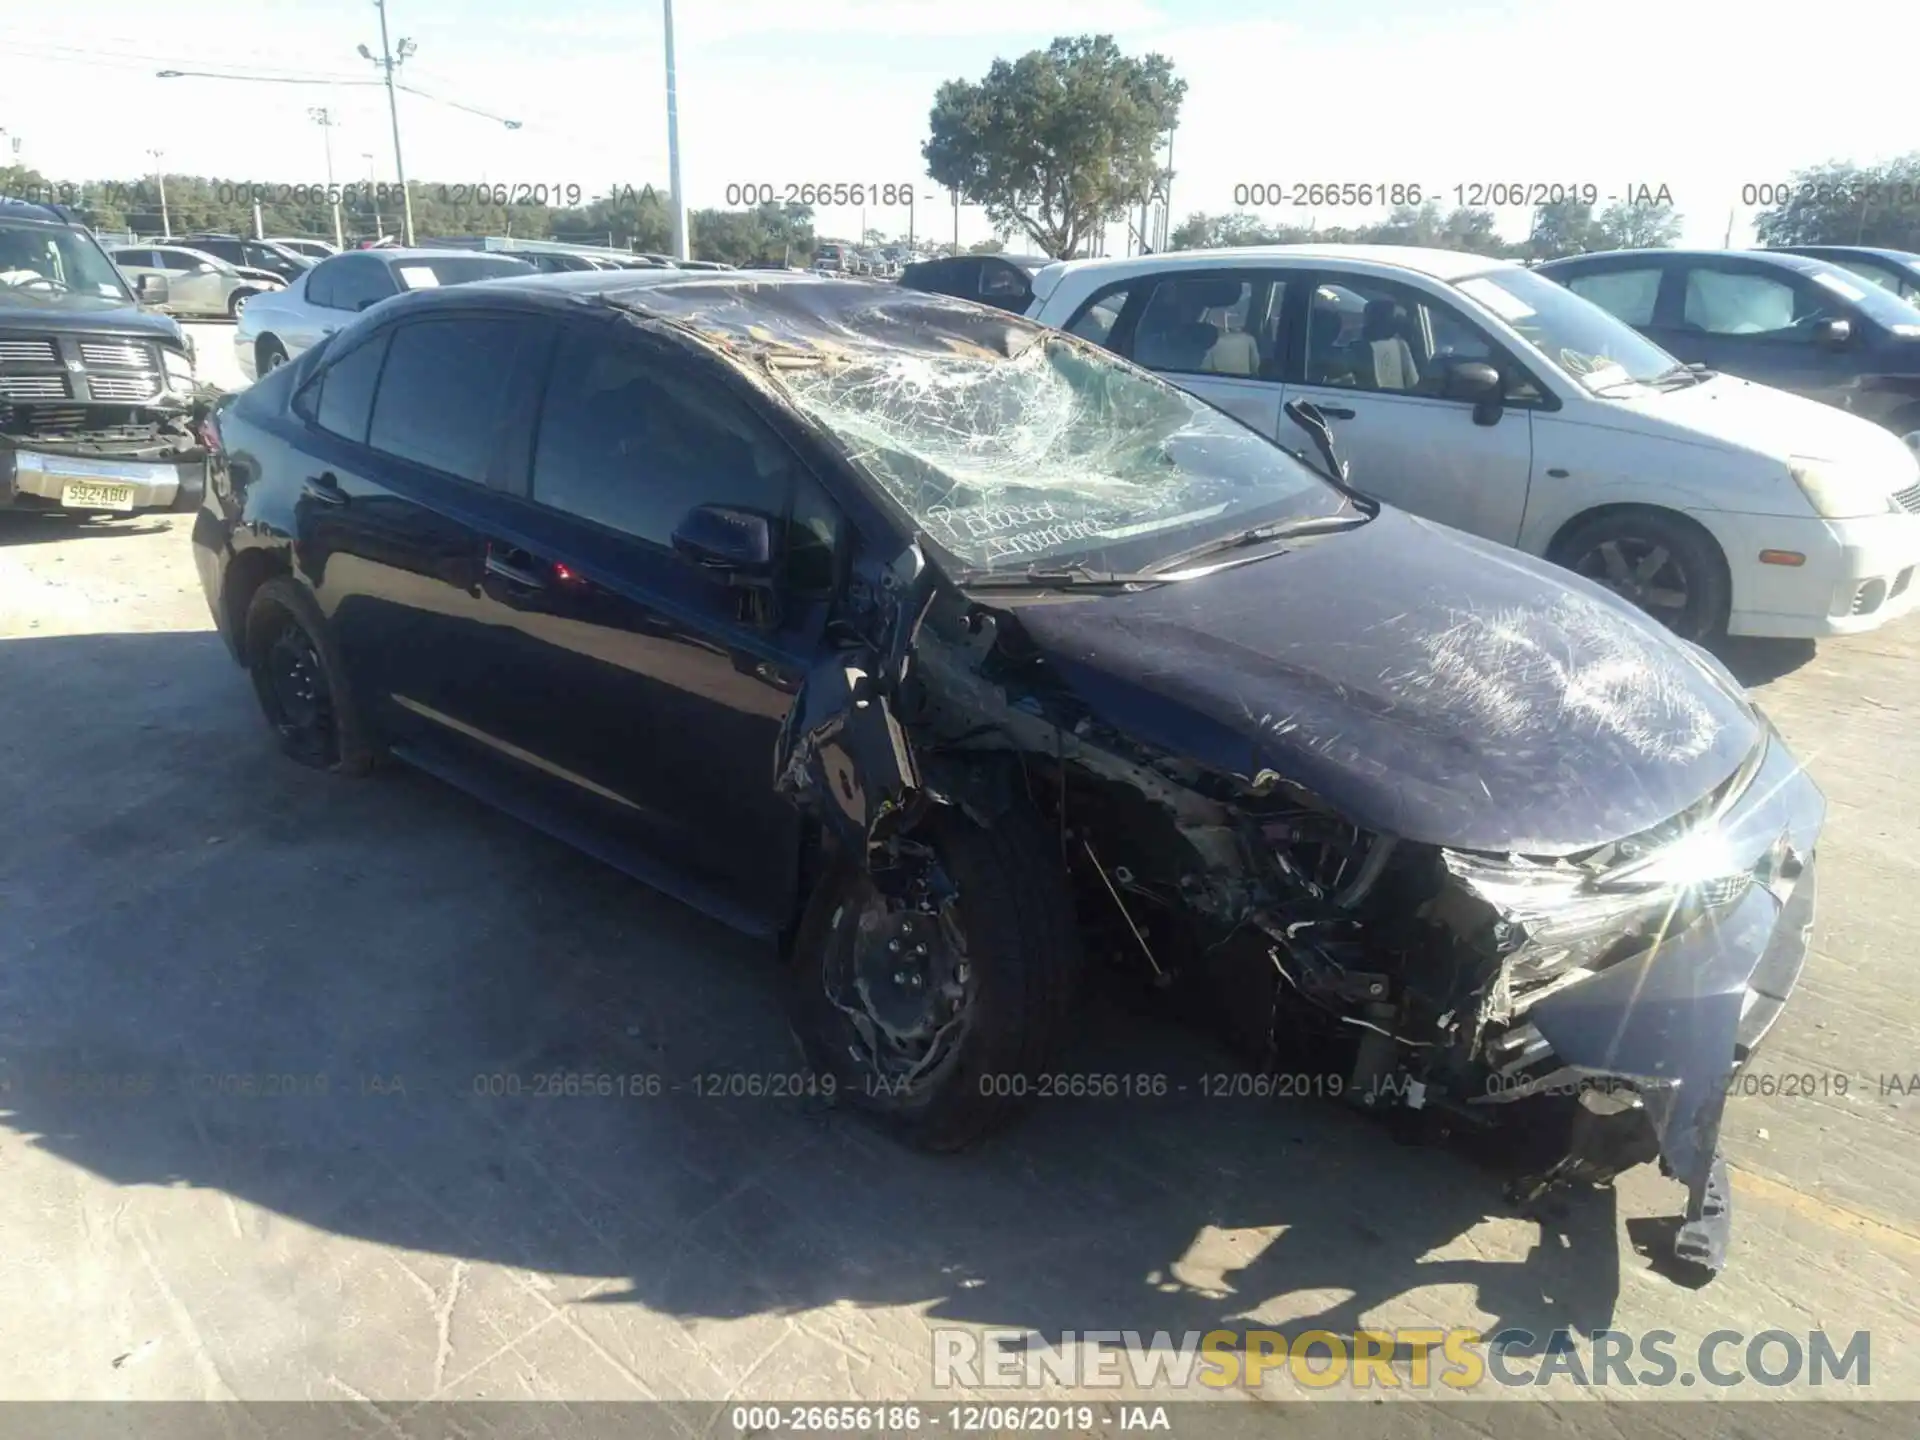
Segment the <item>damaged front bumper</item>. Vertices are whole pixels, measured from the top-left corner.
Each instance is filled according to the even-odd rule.
[[[1731,1213],[1718,1139],[1729,1088],[1777,1019],[1805,963],[1816,900],[1814,853],[1824,816],[1824,797],[1773,734],[1742,786],[1681,838],[1642,861],[1607,873],[1587,894],[1633,895],[1636,912],[1670,916],[1637,952],[1544,982],[1533,996],[1513,999],[1507,1021],[1485,1040],[1490,1084],[1476,1105],[1499,1105],[1546,1094],[1577,1094],[1580,1104],[1565,1157],[1521,1188],[1533,1194],[1560,1180],[1602,1179],[1646,1156],[1635,1152],[1643,1142],[1656,1149],[1662,1170],[1688,1187],[1688,1205],[1674,1245],[1679,1258],[1716,1271],[1725,1264]]]
[[[206,491],[207,455],[196,433],[202,406],[190,413],[166,416],[149,424],[128,424],[101,430],[0,433],[0,508],[89,510],[124,513],[197,510]]]

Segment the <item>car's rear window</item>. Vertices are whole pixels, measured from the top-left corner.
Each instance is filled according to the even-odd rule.
[[[506,276],[537,273],[532,265],[512,257],[475,255],[415,257],[394,261],[393,268],[396,278],[403,289],[416,289],[458,284]]]

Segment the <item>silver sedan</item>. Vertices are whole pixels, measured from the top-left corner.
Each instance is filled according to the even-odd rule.
[[[234,339],[236,361],[249,382],[290,360],[380,301],[407,290],[536,273],[532,265],[509,256],[464,250],[382,248],[347,252],[320,262],[284,289],[255,299],[241,311]]]
[[[111,253],[116,265],[130,278],[137,292],[142,276],[159,275],[168,282],[167,310],[180,315],[237,317],[251,298],[278,288],[281,282],[275,277],[244,274],[224,260],[184,246],[146,245],[115,248]]]

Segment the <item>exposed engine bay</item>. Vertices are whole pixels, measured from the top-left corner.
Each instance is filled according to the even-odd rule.
[[[1525,1130],[1548,1138],[1539,1162],[1515,1179],[1509,1195],[1524,1202],[1562,1185],[1603,1185],[1628,1167],[1654,1160],[1689,1193],[1674,1254],[1712,1272],[1724,1266],[1731,1213],[1717,1139],[1728,1085],[1779,1011],[1802,965],[1813,900],[1811,851],[1824,811],[1819,794],[1765,728],[1737,770],[1707,796],[1653,829],[1571,853],[1538,856],[1447,848],[1361,825],[1276,768],[1229,774],[1125,733],[1076,692],[1029,634],[1023,605],[987,605],[938,581],[916,549],[901,557],[873,587],[881,643],[846,652],[834,674],[816,673],[791,715],[780,768],[781,787],[863,855],[876,885],[912,909],[951,884],[914,834],[929,806],[954,805],[988,828],[1009,803],[1033,804],[1056,833],[1089,949],[1210,1016],[1253,1066],[1326,1075],[1325,1093],[1439,1134]]]

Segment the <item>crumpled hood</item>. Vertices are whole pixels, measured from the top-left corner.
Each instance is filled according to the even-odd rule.
[[[1145,745],[1250,779],[1268,768],[1305,787],[1361,825],[1418,842],[1475,850],[1549,855],[1575,852],[1647,829],[1697,801],[1730,776],[1761,738],[1763,723],[1724,670],[1609,593],[1545,562],[1386,507],[1372,522],[1218,574],[1136,593],[1019,606],[1017,618],[1063,681],[1107,723]]]
[[[1786,464],[1789,457],[1805,457],[1881,468],[1888,475],[1890,492],[1912,482],[1913,458],[1904,443],[1882,427],[1827,403],[1721,373],[1703,384],[1636,396],[1617,402],[1622,410],[1676,427],[1681,438],[1698,439],[1702,433],[1735,448],[1762,454]]]

